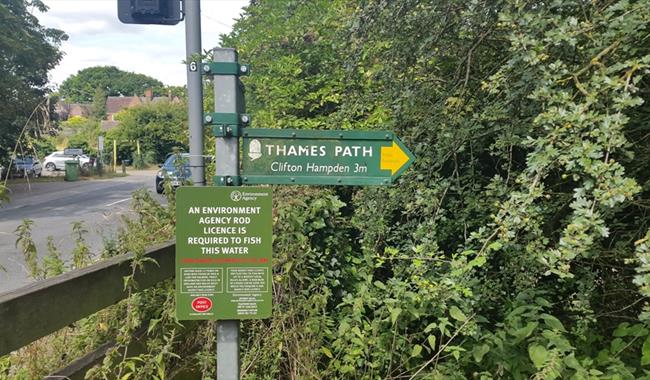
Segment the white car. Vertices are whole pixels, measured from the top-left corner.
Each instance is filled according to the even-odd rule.
[[[65,161],[72,160],[78,160],[79,164],[82,168],[86,168],[89,166],[90,158],[85,155],[76,155],[64,154],[64,151],[55,151],[49,155],[44,158],[43,165],[44,168],[49,171],[60,170],[65,170]]]

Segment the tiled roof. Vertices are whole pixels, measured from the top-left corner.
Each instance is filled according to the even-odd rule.
[[[66,120],[71,117],[76,116],[81,116],[86,117],[91,114],[91,105],[83,103],[74,103],[70,104],[58,101],[55,106],[55,111],[59,116],[62,120]]]
[[[124,109],[136,105],[132,103],[138,102],[136,104],[140,102],[139,98],[134,96],[132,97],[112,96],[108,96],[106,102],[106,114],[114,114]]]
[[[179,98],[175,96],[170,97],[164,96],[149,98],[145,96],[141,97],[137,96],[123,97],[125,96],[108,96],[106,100],[106,113],[108,120],[112,119],[112,116],[125,109],[143,104],[166,102],[176,103],[181,102]],[[63,121],[74,116],[80,116],[87,117],[91,115],[91,104],[77,103],[70,104],[62,102],[57,102],[55,109]],[[114,126],[113,124],[110,128]]]
[[[74,104],[70,104],[69,115],[70,117],[75,116],[87,116],[91,114],[91,106],[90,104],[86,104],[72,103]]]

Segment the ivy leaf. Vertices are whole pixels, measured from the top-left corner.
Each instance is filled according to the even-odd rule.
[[[399,316],[401,314],[402,310],[401,308],[393,308],[391,309],[390,310],[390,316],[392,324],[394,324]]]
[[[529,322],[526,326],[512,332],[512,335],[516,336],[515,337],[515,341],[512,343],[516,344],[520,342],[524,339],[531,335],[531,334],[538,325],[540,323],[536,322]]]
[[[481,344],[483,345],[478,345],[473,348],[472,353],[474,359],[477,363],[481,362],[485,354],[490,351],[490,347],[485,344]]]
[[[494,242],[490,244],[489,243],[488,248],[492,251],[496,251],[502,248],[502,244],[499,242]]]
[[[326,356],[331,359],[333,358],[333,355],[331,351],[326,347],[322,346],[321,349],[322,353]]]
[[[613,334],[614,337],[624,337],[628,335],[628,329],[629,323],[625,322],[620,324],[619,325],[614,331]]]
[[[546,325],[554,329],[558,330],[562,332],[566,332],[566,330],[560,321],[555,317],[551,315],[547,314],[541,314],[541,318],[545,321]]]
[[[643,343],[642,350],[641,365],[644,366],[650,364],[650,334]]]
[[[434,335],[429,335],[427,338],[429,345],[433,350],[435,350],[436,340],[436,336]]]
[[[478,256],[472,260],[468,263],[470,267],[479,267],[485,264],[486,262],[486,257],[482,255],[483,256]]]
[[[467,320],[467,318],[465,314],[456,306],[452,306],[449,311],[451,317],[461,322],[463,322]]]
[[[573,353],[563,359],[564,363],[568,366],[566,367],[573,369],[577,371],[582,369],[583,368],[575,357]]]
[[[422,347],[421,345],[416,344],[413,348],[411,353],[411,357],[418,357],[421,355]]]
[[[548,351],[543,346],[536,344],[531,344],[528,348],[529,356],[536,368],[540,369],[548,358]]]

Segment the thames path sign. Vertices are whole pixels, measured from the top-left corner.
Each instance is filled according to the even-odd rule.
[[[217,379],[222,380],[236,380],[240,378],[240,319],[270,318],[272,312],[272,204],[270,187],[240,186],[260,184],[351,185],[391,185],[412,163],[415,157],[392,132],[368,131],[335,131],[260,129],[249,128],[250,118],[245,112],[243,85],[238,76],[250,73],[249,66],[239,64],[235,49],[214,48],[212,61],[200,63],[200,72],[213,78],[215,98],[215,111],[204,115],[204,126],[211,128],[215,141],[215,175],[212,182],[218,187],[180,187],[176,195],[176,312],[178,319],[217,319]],[[192,137],[202,136],[202,131],[190,130],[190,153],[193,158],[203,157],[203,142]],[[191,164],[192,178],[196,184],[203,184],[202,165]],[[199,72],[198,65],[189,64],[189,73]]]
[[[182,187],[177,190],[176,207],[177,220],[176,233],[176,312],[179,320],[203,319],[220,320],[267,318],[271,316],[272,300],[271,282],[272,242],[272,197],[270,188],[248,187]]]
[[[243,184],[296,184],[319,185],[390,185],[412,164],[414,156],[392,132],[368,131],[335,131],[276,129],[264,129],[244,128],[243,133],[243,157],[241,179]]]

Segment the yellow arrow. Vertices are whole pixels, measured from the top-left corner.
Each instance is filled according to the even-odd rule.
[[[390,170],[392,175],[399,171],[409,160],[409,158],[402,148],[393,141],[391,146],[381,147],[380,168],[382,170]]]

